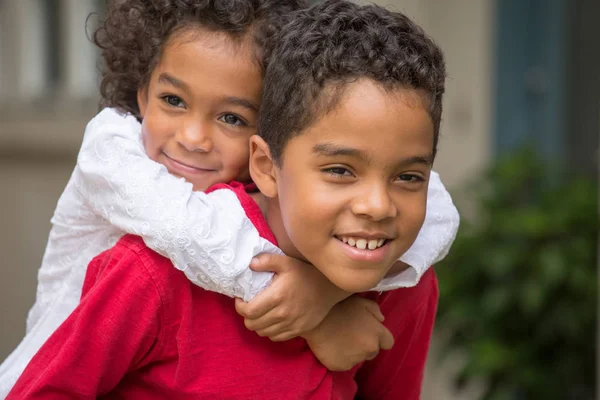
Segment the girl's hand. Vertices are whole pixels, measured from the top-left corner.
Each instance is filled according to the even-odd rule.
[[[293,258],[281,255],[262,254],[252,260],[250,268],[255,271],[270,271],[275,273],[271,285],[249,302],[244,302],[240,299],[236,299],[236,310],[245,320],[245,324],[248,329],[257,332],[260,336],[267,337],[274,341],[285,341],[312,330],[322,322],[333,306],[350,295],[335,286],[317,269],[313,266]]]
[[[322,323],[314,330],[305,334],[304,337],[314,354],[325,367],[332,371],[347,371],[364,361],[373,359],[377,356],[380,350],[388,350],[392,348],[394,343],[394,338],[392,334],[382,323],[384,319],[377,303],[357,296],[353,296],[333,307],[331,311]]]

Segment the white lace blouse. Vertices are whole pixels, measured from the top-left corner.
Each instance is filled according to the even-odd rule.
[[[269,284],[273,274],[253,271],[248,268],[252,257],[262,252],[281,253],[279,249],[260,237],[233,193],[229,191],[216,191],[210,194],[193,191],[191,184],[169,174],[166,168],[147,157],[141,139],[141,125],[133,116],[120,114],[115,109],[104,109],[87,126],[75,169],[58,203],[52,221],[52,227],[38,278],[37,299],[27,318],[27,335],[0,367],[0,396],[5,396],[34,354],[78,304],[87,267],[92,258],[113,245],[125,233],[140,235],[150,248],[169,258],[175,267],[183,271],[190,281],[204,289],[247,300],[252,298]],[[445,257],[454,239],[459,223],[459,216],[437,173],[432,172],[429,187],[426,220],[415,243],[400,259],[412,267],[397,275],[385,278],[374,290],[388,290],[415,285],[429,266]]]

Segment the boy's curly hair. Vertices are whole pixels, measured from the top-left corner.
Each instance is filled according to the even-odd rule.
[[[152,72],[158,61],[163,47],[173,32],[181,28],[197,26],[212,31],[226,33],[236,40],[240,39],[250,32],[255,35],[257,47],[257,60],[262,66],[262,50],[268,37],[277,30],[284,21],[284,15],[305,6],[304,0],[107,0],[107,15],[105,20],[93,34],[93,42],[100,48],[104,63],[100,88],[102,107],[114,107],[140,118],[137,96],[138,89],[143,88],[148,82]]]
[[[433,156],[436,152],[442,111],[442,99],[445,83],[445,65],[442,51],[425,33],[422,29],[404,15],[373,5],[360,6],[345,0],[326,0],[307,9],[293,13],[288,24],[273,38],[266,69],[259,125],[259,133],[269,145],[275,161],[281,162],[281,156],[287,141],[307,128],[319,118],[337,106],[347,85],[361,78],[371,79],[390,91],[405,88],[421,90],[425,94],[434,128]]]

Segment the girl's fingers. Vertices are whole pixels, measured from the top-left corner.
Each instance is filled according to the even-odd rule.
[[[266,253],[262,253],[252,259],[250,265],[250,269],[257,272],[267,272],[280,273],[288,270],[287,257],[285,256]]]
[[[283,327],[287,327],[288,324],[283,322],[283,318],[274,311],[272,310],[263,316],[257,319],[253,319],[245,318],[245,324],[248,329],[258,332],[270,329],[275,326],[279,326],[280,331]],[[270,335],[260,335],[263,336],[272,336]],[[278,330],[274,333],[280,333]]]
[[[394,338],[392,334],[388,329],[384,327],[383,331],[380,337],[380,348],[383,350],[389,350],[393,347],[394,343]]]
[[[243,317],[251,319],[259,319],[275,308],[280,302],[276,294],[276,289],[273,285],[268,287],[249,302],[244,302],[240,300],[240,303],[236,298],[236,311]]]
[[[288,330],[287,326],[280,323],[279,324],[275,324],[265,328],[257,330],[256,332],[259,336],[264,337],[274,338],[286,333]]]
[[[367,300],[365,303],[365,307],[379,322],[383,322],[385,318],[380,309],[377,303],[373,302],[374,301]]]
[[[286,331],[274,337],[270,337],[270,340],[276,342],[280,342],[290,340],[298,336],[293,333],[294,332],[288,331]]]

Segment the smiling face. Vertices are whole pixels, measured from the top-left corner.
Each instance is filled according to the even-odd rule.
[[[217,183],[234,180],[249,181],[248,164],[248,139],[256,130],[262,86],[262,73],[256,62],[256,56],[249,37],[237,43],[225,34],[195,29],[178,32],[164,47],[160,61],[154,69],[147,86],[138,92],[138,101],[142,118],[142,136],[148,156],[153,160],[165,166],[171,174],[181,177],[193,184],[195,190],[202,191]]]
[[[365,291],[375,286],[387,273],[393,264],[414,242],[423,223],[425,215],[428,182],[432,160],[433,140],[433,126],[425,103],[417,92],[412,90],[386,91],[372,81],[363,79],[347,86],[338,107],[285,144],[280,165],[269,163],[270,156],[267,144],[256,136],[251,139],[251,173],[262,192],[268,197],[267,218],[282,248],[288,255],[306,260],[315,266],[337,286],[349,292]]]

